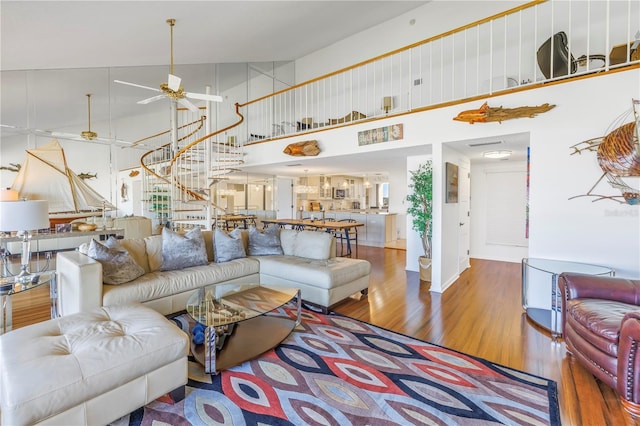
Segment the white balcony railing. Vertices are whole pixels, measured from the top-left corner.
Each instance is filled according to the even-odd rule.
[[[249,144],[357,121],[422,110],[453,102],[485,96],[566,78],[623,67],[640,61],[640,49],[636,50],[640,33],[640,3],[636,0],[559,0],[555,1],[535,1],[358,64],[249,102],[240,106],[245,120],[235,133],[241,143]]]

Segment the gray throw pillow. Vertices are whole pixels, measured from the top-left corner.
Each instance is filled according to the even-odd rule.
[[[271,226],[262,232],[259,231],[255,226],[251,226],[249,230],[249,255],[253,256],[274,255],[282,255],[283,251],[280,240],[280,228],[277,226]]]
[[[247,257],[246,255],[240,229],[235,229],[228,235],[223,231],[217,228],[216,228],[214,237],[215,253],[215,262],[220,263],[229,261],[234,259]]]
[[[87,255],[101,263],[103,271],[103,281],[105,284],[116,285],[122,284],[133,280],[145,274],[144,268],[137,264],[126,250],[108,247],[92,239],[88,248]],[[121,247],[116,241],[115,245],[112,241],[111,244]]]
[[[165,227],[162,231],[162,264],[161,271],[181,269],[194,266],[199,266],[208,264],[205,242],[199,227],[190,230],[183,236]]]

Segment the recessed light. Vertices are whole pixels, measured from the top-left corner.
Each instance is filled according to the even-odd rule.
[[[483,153],[484,158],[496,159],[500,159],[508,157],[512,154],[512,151],[508,150],[498,150],[494,151],[488,151]]]

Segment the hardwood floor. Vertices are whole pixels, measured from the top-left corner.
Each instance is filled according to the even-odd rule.
[[[503,365],[557,381],[562,425],[640,425],[638,421],[624,411],[615,392],[598,381],[567,354],[562,340],[553,341],[548,333],[531,324],[524,315],[521,304],[521,282],[520,264],[472,259],[470,268],[443,294],[430,293],[428,283],[419,281],[418,273],[405,271],[405,250],[374,248],[360,245],[357,256],[368,260],[372,263],[371,283],[368,297],[353,297],[335,307],[336,312]],[[47,319],[49,312],[49,294],[46,286],[14,297],[14,328]]]

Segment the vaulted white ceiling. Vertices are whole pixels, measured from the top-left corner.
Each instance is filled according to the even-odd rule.
[[[169,62],[169,29],[165,19],[175,18],[174,38],[175,64],[188,64],[250,62],[295,60],[361,31],[421,6],[428,1],[137,1],[4,1],[0,1],[0,70],[12,70],[163,65]]]
[[[0,5],[0,71],[85,69],[98,68],[131,67],[155,65],[161,67],[151,81],[161,81],[166,74],[169,61],[169,28],[165,19],[175,18],[174,37],[174,64],[196,64],[288,61],[297,59],[426,4],[430,1],[312,1],[62,1],[15,1],[1,0]],[[64,88],[39,82],[39,93],[28,94],[39,98],[38,124],[47,129],[53,128],[53,123],[67,123],[66,131],[86,130],[86,89],[94,93],[93,118],[96,129],[101,136],[108,136],[108,130],[100,126],[100,114],[113,114],[104,101],[110,86],[86,88],[71,75],[70,79],[81,87],[77,93],[67,93]],[[370,170],[385,170],[393,163],[402,164],[407,153],[398,151],[396,155],[372,155],[360,164]],[[353,160],[344,158],[309,168],[318,173],[337,173],[341,169],[354,170]],[[5,90],[0,95],[6,124],[25,126],[29,123],[16,119],[9,113],[11,90]],[[144,91],[128,90],[126,99],[119,93],[120,102],[132,105],[147,95]],[[56,106],[50,111],[57,111],[57,119],[48,120],[42,106],[50,99]],[[183,68],[179,74],[193,84],[193,77],[187,78]],[[518,141],[516,149],[527,144],[528,140]],[[461,142],[460,151],[471,149]],[[59,114],[63,112],[70,117],[61,120]],[[152,84],[135,78],[137,83]],[[291,174],[301,173],[293,168]],[[108,82],[113,76],[101,79]],[[147,75],[150,70],[140,68]],[[15,91],[24,98],[23,91]],[[24,104],[22,99],[16,106]]]

